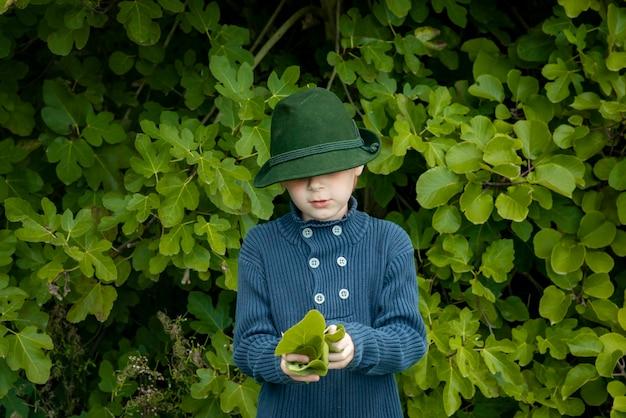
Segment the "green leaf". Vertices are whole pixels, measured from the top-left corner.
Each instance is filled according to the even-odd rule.
[[[24,159],[28,154],[26,150],[18,146],[15,146],[15,142],[12,138],[8,138],[0,141],[0,174],[5,174],[10,173],[13,169],[13,164],[14,164]]]
[[[579,239],[586,247],[590,248],[597,249],[609,246],[615,238],[617,230],[616,225],[606,218],[606,217],[602,212],[596,211],[590,211],[589,213],[585,214],[581,220],[577,234]]]
[[[117,15],[117,21],[123,24],[129,39],[138,44],[138,45],[149,46],[157,43],[161,34],[160,25],[153,20],[162,17],[162,11],[158,4],[151,0],[134,0],[132,1],[123,1],[119,3],[119,11]]]
[[[230,315],[230,300],[225,293],[221,293],[218,299],[218,303],[214,306],[209,295],[201,292],[191,291],[188,297],[187,310],[198,319],[191,322],[191,327],[196,331],[203,334],[212,334],[219,330],[224,330],[232,324],[232,319]]]
[[[499,215],[503,218],[518,222],[525,220],[528,214],[529,209],[528,208],[532,200],[530,187],[526,185],[508,186],[507,192],[499,194],[496,200],[495,205]]]
[[[294,65],[286,68],[279,79],[275,71],[272,71],[267,81],[267,85],[271,93],[271,97],[266,100],[272,109],[275,107],[276,103],[291,94],[297,90],[297,82],[300,76],[300,67]]]
[[[429,209],[446,204],[450,198],[462,190],[463,184],[460,177],[450,171],[445,167],[440,166],[429,169],[420,176],[416,184],[417,200],[422,207]]]
[[[536,256],[545,260],[549,259],[552,253],[552,250],[557,243],[561,240],[562,234],[558,231],[551,228],[545,228],[535,234],[533,241],[534,250]]]
[[[253,82],[253,75],[252,68],[249,63],[244,62],[237,70],[225,55],[212,55],[209,64],[210,71],[219,82],[215,87],[220,94],[237,102],[248,100],[253,97],[253,93],[251,89]]]
[[[451,171],[458,174],[463,174],[475,171],[479,169],[483,158],[483,153],[475,144],[468,142],[464,142],[453,146],[446,154],[446,164]]]
[[[17,373],[11,370],[6,363],[5,359],[0,359],[0,398],[5,398],[8,393],[12,390],[15,384],[19,377]]]
[[[614,287],[608,274],[606,273],[595,273],[586,277],[583,282],[583,292],[588,295],[594,297],[602,299],[607,299],[612,296],[614,291]]]
[[[159,252],[166,256],[171,256],[176,255],[180,252],[181,248],[185,254],[189,254],[192,250],[195,244],[195,241],[192,235],[191,226],[187,225],[179,224],[170,229],[168,232],[162,235],[159,241]]]
[[[184,218],[185,209],[194,210],[198,207],[199,201],[199,193],[192,176],[184,180],[179,176],[175,174],[166,174],[159,182],[156,187],[157,191],[165,197],[158,209],[159,218],[164,227],[172,227],[178,224]]]
[[[194,233],[201,236],[205,234],[212,250],[218,254],[223,255],[225,254],[226,246],[226,239],[223,233],[231,228],[230,223],[225,219],[220,218],[219,215],[211,215],[210,221],[208,222],[201,216],[197,216],[197,221],[194,225]]]
[[[82,130],[82,135],[91,145],[100,146],[103,142],[103,140],[110,144],[114,144],[122,142],[126,140],[126,133],[120,123],[114,122],[114,115],[109,112],[101,112],[96,115],[92,113],[87,114],[87,126]]]
[[[491,120],[485,116],[479,115],[472,118],[469,125],[465,124],[461,124],[461,139],[472,143],[482,150],[489,141],[493,138],[496,133],[496,130]]]
[[[46,356],[44,350],[53,350],[53,344],[52,340],[47,334],[37,332],[37,328],[33,326],[28,326],[18,333],[15,333],[6,337],[5,342],[7,346],[6,359],[7,365],[14,371],[20,369],[24,369],[28,380],[34,383],[41,384],[46,383],[50,376],[51,362],[50,358]]]
[[[579,269],[583,264],[585,256],[585,246],[572,240],[567,239],[563,239],[556,244],[551,251],[550,260],[550,264],[553,270],[558,274],[565,274],[573,272]]]
[[[613,4],[608,5],[606,20],[609,34],[607,38],[610,50],[616,42],[623,45],[626,36],[626,9],[620,8]]]
[[[554,163],[545,163],[537,166],[534,172],[530,173],[528,177],[529,181],[539,184],[551,190],[570,198],[576,187],[576,182],[574,177],[569,170],[562,166]]]
[[[81,292],[82,296],[70,309],[67,314],[67,320],[73,323],[77,323],[82,321],[86,318],[88,314],[93,314],[99,322],[104,322],[108,318],[114,303],[117,298],[117,291],[113,286],[105,285],[91,279],[85,279],[81,284]]]
[[[405,17],[408,13],[411,8],[411,0],[384,0],[387,7],[395,16],[400,17]]]
[[[495,101],[501,103],[504,98],[504,92],[503,87],[499,79],[490,74],[481,74],[476,79],[476,83],[472,84],[468,89],[468,92],[473,96]]]
[[[539,90],[538,81],[533,77],[521,75],[521,71],[517,69],[512,69],[507,75],[507,84],[512,93],[514,100],[518,102],[526,102],[527,99],[537,94]]]
[[[82,95],[76,95],[71,92],[66,85],[56,80],[46,80],[43,84],[43,97],[45,104],[41,111],[41,115],[43,120],[48,127],[57,134],[64,135],[70,134],[72,130],[76,130],[84,123],[87,112],[91,110],[91,106],[88,100]]]
[[[507,275],[513,268],[514,255],[513,240],[507,239],[501,239],[495,241],[490,244],[482,255],[482,261],[480,270],[486,277],[490,277],[495,281],[499,283],[505,282],[507,279]]]
[[[615,264],[613,258],[608,253],[600,251],[587,251],[585,257],[585,262],[590,269],[595,273],[609,273],[613,268]]]
[[[557,58],[557,63],[546,64],[542,70],[542,75],[548,79],[553,81],[545,84],[548,99],[553,103],[557,103],[563,100],[569,96],[569,86],[572,81],[580,81],[581,76],[573,73],[567,66],[567,65],[561,58]]]
[[[447,373],[444,373],[445,378],[445,382],[443,390],[443,405],[447,415],[452,416],[461,406],[461,395],[467,399],[471,399],[473,396],[475,391],[474,386],[469,380],[463,377],[454,369],[450,366]]]
[[[56,167],[56,172],[58,176],[64,183],[69,185],[79,179],[82,175],[82,167],[90,167],[94,162],[94,154],[92,148],[82,139],[70,140],[58,136],[49,146],[46,151],[49,162],[60,162]]]
[[[517,39],[516,48],[518,56],[522,59],[529,62],[537,62],[542,63],[548,61],[550,53],[554,46],[554,39],[539,31],[531,31]],[[509,85],[515,97],[520,97],[515,94],[515,90],[509,82]],[[537,84],[536,80],[530,77],[523,77],[527,79],[535,80],[535,87]],[[515,69],[516,70],[510,70],[521,74],[519,70]],[[515,100],[524,100],[519,98]],[[536,89],[533,94],[537,92]]]
[[[504,319],[511,322],[516,321],[529,321],[529,314],[528,309],[524,301],[523,301],[517,296],[511,296],[505,299],[498,299],[495,303],[498,308]]]
[[[504,346],[498,346],[499,341],[497,341],[491,336],[489,336],[485,344],[485,348],[480,353],[487,367],[492,374],[500,374],[506,381],[516,385],[522,385],[523,381],[519,366],[508,357],[505,353],[514,351],[514,347],[511,343],[510,347],[505,344]]]
[[[180,13],[184,11],[185,7],[184,3],[179,0],[158,0],[159,3],[163,8],[164,9],[174,13]]]
[[[200,381],[192,384],[190,388],[191,392],[191,396],[196,399],[206,399],[210,395],[215,393],[217,385],[217,376],[213,369],[209,368],[201,368],[196,370],[196,374],[200,379]]]
[[[555,286],[551,285],[545,289],[540,301],[539,308],[539,312],[541,316],[550,320],[551,324],[556,324],[564,319],[571,303],[571,297]]]
[[[310,341],[317,339],[319,340],[318,345],[323,339],[324,331],[326,327],[326,323],[323,315],[317,310],[313,309],[308,311],[306,315],[297,323],[284,332],[280,341],[275,349],[274,354],[277,356],[293,353],[298,353],[297,350],[310,345]]]
[[[461,210],[469,221],[475,224],[484,224],[490,217],[494,206],[493,197],[478,184],[474,183],[468,183],[459,200]]]
[[[522,144],[522,152],[527,159],[536,159],[542,156],[549,151],[552,141],[552,136],[546,123],[536,120],[522,120],[515,123],[513,128],[517,136],[520,140]]]
[[[582,357],[595,357],[603,351],[603,345],[599,338],[592,329],[584,327],[571,333],[569,338],[567,341],[567,345],[572,355]]]
[[[115,74],[119,76],[125,74],[132,69],[135,64],[135,57],[127,54],[122,51],[114,51],[110,56],[108,62],[109,67],[113,72]]]
[[[615,189],[621,191],[626,190],[626,158],[623,158],[614,166],[610,173],[608,181],[610,186]]]
[[[171,170],[169,165],[170,157],[168,150],[162,146],[158,147],[151,141],[149,136],[144,134],[137,134],[135,141],[135,147],[141,156],[143,158],[132,157],[129,159],[131,168],[146,178],[154,176],[158,177],[159,173],[167,173]]]
[[[483,160],[493,166],[497,166],[511,164],[516,166],[521,164],[522,160],[517,154],[516,150],[520,148],[519,141],[504,135],[496,135],[487,143],[484,149]]]
[[[599,377],[595,367],[590,364],[578,364],[568,371],[562,386],[561,389],[561,396],[565,399],[567,398],[587,383],[596,379]]]
[[[192,26],[195,29],[199,32],[205,34],[210,38],[210,32],[217,30],[219,25],[218,24],[220,17],[220,12],[218,4],[215,2],[211,2],[205,5],[206,2],[202,0],[188,0],[189,11],[185,13],[185,18]]]
[[[561,5],[565,10],[567,16],[572,19],[578,16],[583,12],[587,10],[591,5],[591,0],[558,0],[559,5]],[[568,397],[564,395],[564,398]]]
[[[269,145],[269,138],[270,118],[266,118],[256,126],[244,126],[241,130],[241,137],[235,145],[235,149],[238,155],[245,158],[251,155],[254,148],[257,152],[257,156],[256,160],[258,165],[261,166],[270,158]]]
[[[454,233],[460,228],[462,219],[459,210],[454,206],[445,205],[437,208],[433,216],[432,224],[434,229],[441,233]]]
[[[79,263],[81,271],[88,277],[96,276],[99,279],[106,282],[112,282],[117,280],[117,271],[115,263],[111,257],[105,253],[111,249],[111,242],[104,240],[99,240],[94,236],[88,236],[83,248],[81,249],[74,247],[68,250],[68,255],[80,262]]]
[[[220,405],[223,411],[230,412],[237,410],[243,418],[254,418],[257,412],[256,403],[260,389],[260,385],[253,380],[249,378],[242,385],[229,380],[226,380],[224,384],[224,389],[220,396]]]

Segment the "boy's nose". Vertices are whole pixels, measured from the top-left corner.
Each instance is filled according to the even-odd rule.
[[[323,187],[323,184],[319,176],[314,176],[309,178],[308,184],[308,188],[311,190],[318,190]]]

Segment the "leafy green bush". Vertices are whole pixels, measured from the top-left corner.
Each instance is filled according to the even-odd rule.
[[[297,89],[313,84],[331,88],[346,102],[357,121],[382,136],[382,155],[370,165],[357,192],[364,210],[399,223],[411,234],[419,265],[420,307],[429,330],[430,350],[422,362],[398,376],[407,417],[518,417],[597,416],[626,417],[626,166],[623,116],[626,111],[626,6],[615,0],[533,0],[522,5],[492,0],[376,0],[367,3],[324,0],[298,9],[298,4],[191,0],[0,0],[0,195],[3,226],[0,232],[0,403],[9,416],[254,416],[258,384],[235,369],[230,350],[240,240],[252,226],[288,210],[279,186],[256,190],[250,180],[268,156],[269,119],[276,102]]]

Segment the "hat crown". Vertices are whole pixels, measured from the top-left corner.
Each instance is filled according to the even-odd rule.
[[[327,90],[320,88],[314,88],[303,92],[294,94],[280,101],[274,110],[271,123],[271,135],[270,154],[274,156],[288,152],[313,146],[354,139],[359,137],[358,131],[343,104],[334,94]]]

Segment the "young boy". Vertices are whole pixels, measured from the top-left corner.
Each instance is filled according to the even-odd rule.
[[[427,349],[425,328],[419,312],[413,249],[409,237],[401,228],[390,222],[370,217],[357,209],[357,202],[351,195],[365,164],[377,155],[380,144],[373,132],[356,128],[340,100],[332,93],[319,87],[287,97],[277,104],[272,117],[271,130],[271,157],[255,177],[255,186],[262,187],[279,182],[288,190],[292,203],[291,213],[252,229],[245,238],[239,258],[239,275],[234,347],[234,360],[241,370],[262,383],[257,418],[402,418],[402,414],[397,387],[393,374],[409,367],[424,355]],[[346,336],[332,346],[327,376],[296,376],[286,366],[288,362],[309,362],[306,356],[294,354],[277,357],[273,354],[283,332],[296,323],[312,308],[320,310],[328,323],[345,325]]]

